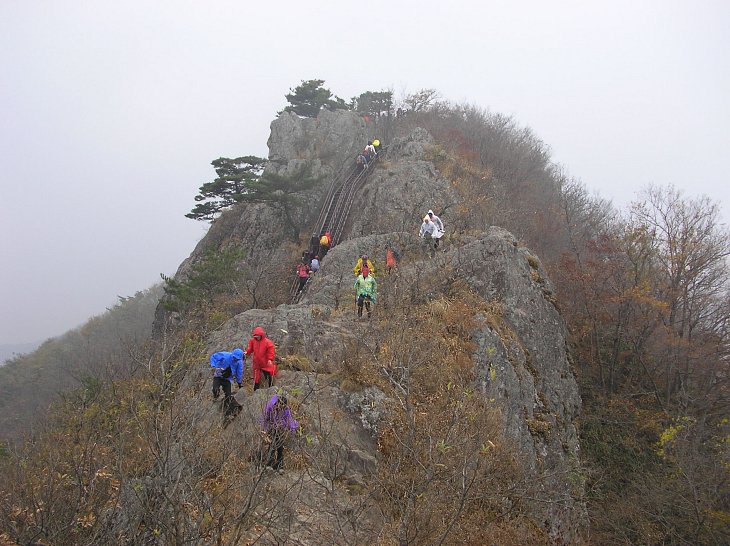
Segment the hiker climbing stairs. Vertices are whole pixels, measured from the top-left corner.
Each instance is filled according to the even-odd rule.
[[[381,154],[372,159],[366,168],[361,168],[356,165],[352,168],[341,172],[334,178],[320,212],[308,249],[314,255],[322,255],[320,247],[320,237],[328,231],[330,235],[330,248],[340,241],[347,223],[354,199],[356,193],[364,183],[367,176],[375,166],[380,156],[386,152],[383,148]],[[307,284],[300,290],[299,278],[295,278],[290,289],[290,303],[297,303],[306,291]]]

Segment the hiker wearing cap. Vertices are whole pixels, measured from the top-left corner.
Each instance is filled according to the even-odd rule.
[[[252,367],[253,371],[254,391],[260,387],[262,376],[268,383],[268,387],[272,387],[273,379],[277,372],[277,367],[275,363],[275,348],[273,343],[268,337],[267,339],[264,329],[258,326],[253,329],[252,337],[249,341],[245,354],[249,355],[253,354],[253,360]]]
[[[283,456],[284,444],[287,436],[299,428],[299,424],[294,418],[288,404],[287,398],[282,395],[274,394],[266,405],[264,409],[261,421],[262,427],[262,436],[265,442],[268,446],[268,467],[277,471],[283,474]]]
[[[371,316],[371,303],[374,304],[376,300],[377,283],[374,277],[369,274],[369,268],[365,265],[361,270],[361,272],[355,282],[354,287],[356,291],[357,316],[362,318],[363,306],[365,306],[369,319]]]
[[[369,271],[370,275],[375,275],[375,269],[373,263],[369,260],[368,256],[364,254],[358,260],[353,270],[356,276],[360,275],[361,271],[363,267],[367,267]]]
[[[219,398],[221,386],[224,392],[224,402],[223,404],[226,415],[230,415],[238,404],[232,397],[232,384],[234,379],[240,389],[242,386],[242,380],[245,363],[244,352],[239,348],[235,348],[232,352],[220,351],[211,355],[210,360],[210,365],[213,370],[213,382],[212,391],[214,400]]]

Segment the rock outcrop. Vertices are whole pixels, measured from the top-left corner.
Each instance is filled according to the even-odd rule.
[[[283,112],[271,123],[271,133],[268,142],[270,161],[276,164],[285,165],[294,160],[309,160],[319,162],[333,173],[337,171],[346,163],[351,164],[355,156],[363,147],[369,136],[367,125],[363,118],[353,112],[344,110],[323,110],[317,118],[302,118],[291,112]]]
[[[357,201],[361,213],[351,218],[351,237],[398,231],[417,232],[420,226],[420,220],[431,207],[439,213],[449,208],[454,202],[454,189],[448,180],[441,176],[432,163],[424,158],[427,150],[433,143],[431,136],[423,129],[418,128],[406,137],[396,139],[388,148],[386,161],[378,167],[363,187]]]
[[[552,288],[538,260],[506,231],[495,227],[483,235],[429,259],[416,235],[396,232],[346,240],[329,253],[302,303],[265,310],[253,310],[235,317],[211,338],[210,350],[241,344],[255,325],[262,325],[276,343],[283,358],[296,354],[306,363],[301,367],[321,373],[334,372],[346,358],[348,349],[357,341],[357,332],[352,330],[352,312],[338,312],[339,307],[352,308],[352,257],[362,253],[381,257],[387,244],[396,244],[405,250],[398,275],[400,286],[424,285],[423,299],[433,299],[447,292],[451,283],[461,279],[498,312],[488,317],[474,313],[479,327],[471,334],[477,348],[472,356],[481,393],[502,410],[504,435],[514,443],[523,465],[535,484],[537,499],[530,504],[533,517],[545,524],[556,543],[575,544],[586,518],[585,507],[581,504],[582,484],[579,469],[579,444],[574,422],[580,409],[581,399],[566,355],[565,326],[553,302]],[[349,402],[340,407],[347,409],[354,424],[367,422],[361,414],[350,411],[360,405]],[[358,448],[370,460],[377,460],[377,452]],[[349,440],[342,435],[343,449],[348,450]],[[393,296],[384,292],[381,299]],[[438,280],[424,284],[423,279]]]
[[[473,318],[477,326],[470,335],[475,347],[472,356],[478,392],[501,411],[504,437],[514,445],[524,471],[535,484],[535,497],[524,502],[531,516],[557,544],[576,544],[587,522],[579,466],[579,444],[574,423],[582,404],[567,355],[565,325],[554,303],[553,290],[541,263],[508,232],[495,227],[480,235],[452,237],[435,257],[430,259],[417,234],[421,216],[429,209],[450,211],[460,197],[451,185],[424,156],[432,143],[428,133],[420,129],[390,145],[387,161],[375,168],[359,192],[344,240],[328,253],[300,304],[250,310],[231,319],[209,338],[208,351],[245,345],[253,326],[263,326],[277,346],[284,371],[278,385],[302,393],[300,409],[314,428],[335,430],[330,444],[311,457],[314,461],[335,460],[334,466],[321,464],[321,477],[343,503],[350,502],[346,486],[333,483],[337,477],[364,488],[377,468],[379,454],[376,441],[379,423],[387,418],[388,394],[377,388],[349,392],[334,382],[321,382],[336,371],[359,340],[363,329],[353,328],[353,264],[357,256],[365,253],[383,263],[386,246],[396,247],[402,256],[397,283],[416,302],[447,296],[455,283],[465,284],[492,312],[474,309]],[[270,158],[277,169],[292,169],[302,161],[316,161],[318,172],[334,175],[367,138],[367,126],[354,113],[325,111],[316,119],[302,119],[286,112],[271,125]],[[222,215],[190,258],[203,248],[220,247],[233,237],[245,244],[252,255],[266,251],[269,261],[286,260],[287,251],[272,251],[284,228],[276,213],[266,206],[241,205]],[[310,229],[327,185],[322,184],[305,196],[299,221],[302,231]],[[243,427],[259,412],[263,395],[250,396],[241,391],[237,396],[244,407]],[[298,516],[289,519],[291,535],[310,542],[305,528],[312,521]],[[396,296],[385,282],[373,322],[377,330],[379,308]],[[368,507],[372,517],[364,527],[377,526],[377,518]],[[197,380],[204,381],[206,371],[203,367]],[[442,215],[448,229],[449,213]]]
[[[288,273],[293,253],[299,249],[299,241],[292,241],[292,228],[298,231],[303,241],[308,241],[324,200],[334,179],[354,166],[354,158],[368,140],[368,127],[362,117],[353,112],[345,110],[323,110],[317,118],[302,118],[291,112],[282,112],[271,124],[271,134],[269,140],[269,162],[266,168],[276,174],[291,175],[304,167],[309,168],[311,176],[319,179],[314,187],[297,195],[296,202],[292,202],[290,216],[294,225],[289,225],[281,209],[266,203],[241,204],[224,211],[212,224],[206,236],[200,240],[188,258],[181,263],[174,277],[179,281],[188,277],[192,267],[210,250],[218,251],[233,245],[243,250],[248,258],[243,266],[252,269],[266,269],[266,275],[275,278]],[[157,337],[161,336],[167,325],[175,324],[174,317],[160,305],[156,312],[153,330]],[[277,264],[284,264],[285,271],[277,268]]]

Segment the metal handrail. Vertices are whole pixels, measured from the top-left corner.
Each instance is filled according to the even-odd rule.
[[[347,167],[343,164],[333,179],[319,216],[315,225],[319,228],[313,235],[319,237],[321,235],[326,215],[329,211],[331,201],[336,189],[340,187],[337,183],[342,179],[341,175],[346,168]],[[351,170],[347,177],[351,176],[352,171]]]

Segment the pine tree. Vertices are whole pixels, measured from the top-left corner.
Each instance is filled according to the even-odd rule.
[[[376,92],[368,91],[358,96],[351,99],[352,108],[359,113],[373,115],[373,116],[386,115],[391,113],[393,101],[391,91],[386,91]]]
[[[255,156],[246,156],[232,159],[222,157],[213,161],[212,164],[218,176],[215,180],[202,185],[199,189],[199,194],[194,198],[198,203],[186,217],[198,220],[212,221],[222,210],[242,200],[242,196],[249,190],[249,186],[261,177],[266,160]]]
[[[161,300],[163,307],[169,311],[183,312],[202,301],[210,301],[216,294],[228,292],[233,293],[238,292],[238,285],[243,277],[243,273],[239,266],[245,257],[245,253],[240,247],[232,246],[222,250],[209,249],[198,262],[193,264],[187,278],[179,280],[160,274],[164,284],[163,288],[165,293]]]
[[[271,172],[266,172],[248,187],[248,191],[241,196],[241,201],[267,203],[278,209],[282,214],[287,226],[290,230],[293,242],[299,239],[299,227],[294,218],[294,210],[301,200],[297,194],[313,187],[321,179],[312,175],[312,170],[310,164],[305,164],[290,175],[278,174]]]
[[[348,106],[343,99],[335,96],[327,89],[322,86],[324,80],[315,79],[304,81],[290,93],[285,96],[290,105],[285,107],[284,111],[291,111],[300,116],[307,117],[316,117],[322,108],[326,108],[331,110],[340,109],[348,109]]]

